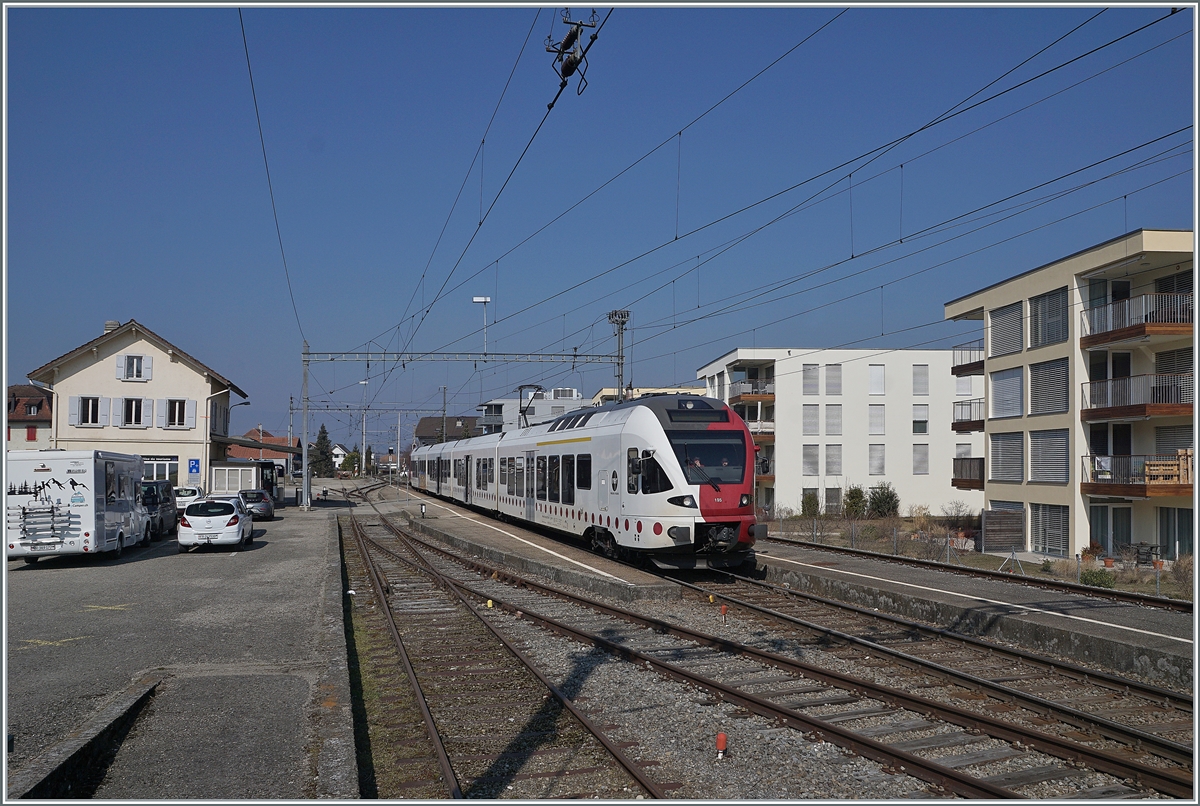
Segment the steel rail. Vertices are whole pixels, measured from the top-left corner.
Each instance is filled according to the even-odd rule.
[[[457,582],[447,577],[436,569],[409,544],[409,548],[422,562],[418,564],[369,537],[365,537],[375,548],[393,558],[429,575],[442,587],[452,594],[535,676],[557,700],[564,707],[595,737],[621,767],[654,799],[664,799],[668,795],[657,783],[647,777],[638,765],[630,758],[596,726],[594,722],[582,712],[568,696],[544,675],[534,662],[488,620],[482,616],[463,594]],[[381,522],[400,540],[407,544],[410,539],[381,515]]]
[[[465,797],[450,761],[415,672],[395,623],[395,619],[387,599],[387,586],[369,555],[365,542],[368,538],[363,534],[358,520],[352,516],[351,521],[353,534],[365,567],[371,579],[375,598],[383,613],[394,643],[398,650],[406,674],[411,684],[415,699],[423,719],[450,797],[460,799]]]
[[[978,569],[931,560],[916,558],[787,538],[769,535],[766,540],[818,550],[896,562],[965,575],[982,577],[1010,582],[1017,581],[1028,585],[1128,603],[1188,613],[1194,613],[1194,605],[1192,601],[1089,586],[1057,580],[1052,580],[983,569]]]
[[[1191,798],[1193,793],[1192,773],[1167,770],[1124,760],[1114,755],[1045,733],[1012,725],[991,717],[929,700],[910,693],[808,664],[694,630],[640,615],[616,606],[588,600],[470,558],[458,557],[416,538],[408,538],[472,568],[487,571],[514,584],[586,606],[653,630],[747,657],[849,690],[920,713],[935,715],[950,723],[981,732],[993,737],[1034,749],[1055,757],[1084,764],[1098,771],[1135,780],[1140,784],[1175,797]],[[796,713],[793,718],[816,724],[815,718]],[[463,586],[478,598],[495,598]],[[620,652],[626,652],[625,648],[606,642]],[[828,733],[843,730],[830,724]],[[654,658],[647,656],[646,661],[657,663]],[[521,611],[526,617],[533,617],[528,611]]]
[[[874,655],[881,655],[941,677],[971,690],[987,692],[996,699],[1020,703],[1026,708],[1044,716],[1052,716],[1077,727],[1093,730],[1103,736],[1141,749],[1178,764],[1191,765],[1195,754],[1192,747],[1098,716],[965,672],[959,671],[888,646],[828,627],[823,626],[753,603],[674,579],[680,585],[701,592],[749,611],[792,624],[820,635],[825,635]]]

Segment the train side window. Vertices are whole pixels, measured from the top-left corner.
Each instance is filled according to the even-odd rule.
[[[499,486],[504,487],[507,485],[507,470],[509,459],[501,456],[499,466]]]
[[[488,486],[495,483],[496,462],[495,458],[490,458],[487,460],[488,474]]]
[[[523,497],[525,496],[524,483],[524,457],[517,456],[514,461],[514,467],[510,469],[510,477],[509,494]]]
[[[637,448],[629,448],[627,451],[627,492],[631,494],[637,494],[639,486],[639,453]]]
[[[557,503],[560,499],[560,456],[550,456],[548,460],[547,487],[547,496],[549,501]]]
[[[592,458],[590,454],[583,454],[576,456],[576,465],[577,469],[576,482],[577,489],[584,490],[590,490],[592,487],[591,477],[592,471]]]
[[[536,499],[545,501],[547,497],[546,485],[547,481],[547,456],[536,456],[536,472],[535,479]]]
[[[574,505],[575,499],[574,489],[575,481],[575,457],[571,455],[564,455],[562,458],[562,503],[565,505]]]
[[[643,452],[641,463],[641,492],[645,494],[660,493],[670,491],[674,487],[659,463],[652,456],[649,450]]]

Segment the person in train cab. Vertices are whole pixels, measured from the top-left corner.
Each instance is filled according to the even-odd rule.
[[[722,467],[727,467],[729,463],[727,457],[722,457],[721,463]]]

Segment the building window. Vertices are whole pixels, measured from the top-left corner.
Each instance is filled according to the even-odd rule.
[[[869,444],[869,475],[883,475],[885,472],[885,446],[882,444]]]
[[[826,395],[842,395],[842,366],[839,364],[825,365]]]
[[[1050,483],[1069,483],[1069,429],[1057,429],[1044,431],[1031,431],[1029,435],[1030,443],[1030,481]]]
[[[37,426],[26,426],[26,441],[33,442],[37,440]]]
[[[885,365],[879,364],[869,365],[869,395],[881,395],[885,394]]]
[[[1022,366],[990,373],[991,385],[991,417],[996,418],[1022,416],[1023,409]]]
[[[137,398],[124,398],[113,401],[118,405],[121,419],[119,426],[130,427],[148,427],[153,401]]]
[[[819,445],[811,444],[802,445],[802,472],[804,476],[815,476],[819,475]]]
[[[929,475],[929,444],[913,444],[913,475]]]
[[[819,435],[819,406],[815,404],[805,404],[802,408],[802,434],[806,436],[813,435]]]
[[[1030,539],[1032,551],[1059,556],[1067,556],[1069,537],[1069,506],[1030,503]]]
[[[78,424],[85,426],[98,426],[102,425],[101,416],[101,399],[97,397],[80,397],[79,404]]]
[[[1030,348],[1067,341],[1068,336],[1067,311],[1068,307],[1067,288],[1064,287],[1030,299]]]
[[[869,405],[869,435],[885,435],[885,406],[881,404]]]
[[[913,404],[913,417],[912,434],[928,434],[929,407],[928,404]]]
[[[802,372],[802,391],[803,395],[819,395],[819,365],[815,364],[804,364]]]
[[[1023,447],[1024,443],[1024,432],[991,433],[990,470],[990,479],[998,481],[1022,481],[1024,465]]]
[[[151,380],[152,371],[152,357],[144,355],[117,355],[116,376],[118,380],[146,381]]]
[[[180,399],[171,399],[159,401],[159,427],[174,428],[195,428],[195,401]]]
[[[842,492],[841,488],[825,488],[825,514],[836,515],[841,514],[842,508]]]
[[[970,396],[973,392],[972,376],[958,376],[956,379],[956,396]]]
[[[913,396],[925,396],[929,395],[929,365],[913,365]]]
[[[1068,411],[1069,405],[1069,358],[1061,359],[1029,365],[1031,394],[1030,398],[1030,414],[1039,414]]]
[[[1160,426],[1155,428],[1155,453],[1166,455],[1176,454],[1181,450],[1185,450],[1194,446],[1194,435],[1192,425],[1179,425],[1177,426]]]
[[[1019,352],[1023,346],[1022,303],[1018,302],[1010,305],[995,309],[989,312],[990,330],[990,346],[989,357],[994,357]]]
[[[971,458],[973,450],[971,443],[958,443],[956,446],[955,458]]]
[[[825,432],[826,436],[838,436],[842,434],[842,407],[839,403],[825,406]]]
[[[40,410],[40,403],[35,403],[33,404],[27,404],[25,407],[25,414],[28,416],[34,416],[38,414]]]
[[[828,476],[838,476],[842,475],[842,444],[831,444],[825,446],[826,463],[825,464],[825,474]]]

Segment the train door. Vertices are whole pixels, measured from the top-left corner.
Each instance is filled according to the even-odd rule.
[[[472,503],[472,456],[466,455],[463,459],[463,477],[461,481],[464,487],[464,494],[463,498],[464,502],[468,504]]]
[[[524,492],[525,502],[525,519],[531,522],[535,520],[536,505],[535,496],[536,482],[534,469],[535,467],[535,451],[525,451],[525,488]]]

